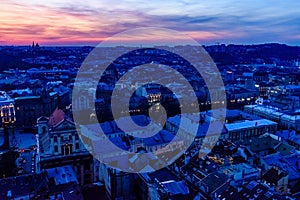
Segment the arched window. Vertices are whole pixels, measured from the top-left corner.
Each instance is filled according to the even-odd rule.
[[[61,146],[62,154],[64,155],[68,155],[72,154],[72,144],[67,144],[69,143],[66,144]]]

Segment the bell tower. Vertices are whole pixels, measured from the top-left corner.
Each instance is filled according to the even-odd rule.
[[[1,149],[7,150],[10,149],[10,145],[9,136],[10,133],[14,134],[14,122],[16,121],[14,104],[14,100],[5,93],[7,92],[1,91],[0,92],[0,114],[1,122],[0,120],[1,126],[2,130],[3,128],[4,137],[4,141],[2,145],[0,148]]]

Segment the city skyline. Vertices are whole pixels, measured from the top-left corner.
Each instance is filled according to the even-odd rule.
[[[300,25],[298,22],[300,18],[300,14],[297,9],[300,5],[300,1],[290,0],[283,2],[278,0],[274,1],[243,1],[243,2],[232,0],[224,2],[224,1],[205,2],[178,0],[170,2],[163,2],[155,1],[147,2],[127,0],[119,2],[103,0],[99,1],[93,0],[88,0],[83,4],[78,1],[59,0],[47,1],[33,1],[27,2],[23,0],[9,0],[2,3],[0,10],[0,35],[1,33],[0,45],[27,45],[36,40],[40,45],[95,45],[117,33],[134,28],[152,26],[172,29],[186,34],[196,40],[201,44],[231,43],[238,44],[283,43],[290,45],[300,45]]]

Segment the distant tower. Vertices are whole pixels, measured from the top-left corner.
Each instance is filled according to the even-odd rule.
[[[39,49],[40,45],[37,43],[36,43],[33,41],[32,43],[31,50],[34,55]]]
[[[1,122],[1,127],[3,128],[4,136],[4,140],[3,144],[0,148],[2,149],[6,149],[6,150],[10,148],[9,134],[12,130],[13,133],[13,127],[15,120],[16,122],[14,104],[14,100],[5,93],[7,92],[1,91],[0,92],[0,104]]]

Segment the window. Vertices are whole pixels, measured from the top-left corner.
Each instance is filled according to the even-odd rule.
[[[54,147],[54,152],[57,153],[58,151],[58,146],[56,144]]]
[[[46,127],[44,125],[42,128],[42,133],[45,134],[46,132]]]
[[[90,163],[86,163],[88,162],[84,163],[84,170],[90,170]]]
[[[79,143],[76,143],[75,148],[78,149],[79,149]]]
[[[57,136],[54,136],[54,142],[57,142]]]
[[[69,143],[66,144],[61,146],[62,154],[65,155],[70,155],[72,152],[72,144],[67,144]]]

